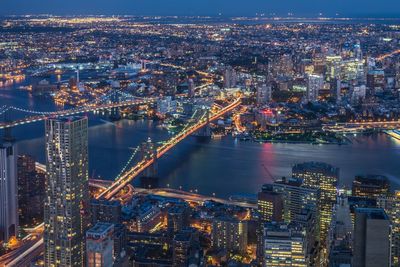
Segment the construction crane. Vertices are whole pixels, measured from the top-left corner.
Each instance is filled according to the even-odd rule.
[[[261,165],[264,169],[268,176],[272,181],[276,181],[276,180],[270,172],[264,163],[261,164]]]

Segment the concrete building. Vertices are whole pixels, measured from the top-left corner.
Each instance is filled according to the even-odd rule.
[[[180,267],[188,266],[188,262],[190,257],[190,252],[192,245],[192,235],[188,232],[182,232],[177,234],[176,234],[173,240],[173,244],[172,248],[173,252],[173,265],[178,267],[182,266]]]
[[[184,229],[188,227],[189,227],[189,207],[185,204],[181,204],[183,205],[175,205],[168,209],[167,214],[167,225],[168,233],[171,235]]]
[[[238,220],[234,218],[228,217],[223,217],[221,218],[216,218],[213,220],[211,237],[212,243],[212,247],[220,249],[226,249],[228,252],[245,253],[247,248],[247,222]]]
[[[113,237],[114,225],[110,223],[98,223],[86,232],[86,251],[87,267],[92,267],[113,266],[114,260],[114,244]]]

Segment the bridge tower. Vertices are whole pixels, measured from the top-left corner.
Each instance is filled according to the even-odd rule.
[[[113,121],[119,120],[121,118],[119,110],[119,108],[117,107],[113,108],[111,108],[109,118]],[[117,89],[119,87],[115,87],[113,86],[111,95],[110,99],[112,103],[118,103],[120,100],[119,95]]]
[[[14,142],[15,140],[15,139],[12,135],[12,127],[8,127],[3,130],[3,141],[6,142]],[[6,110],[3,114],[3,120],[6,124],[7,123],[12,121],[11,116],[11,110]]]
[[[149,137],[147,141],[142,143],[140,148],[141,158],[144,160],[148,160],[153,159],[155,162],[144,171],[144,177],[151,177],[155,178],[157,175],[157,152],[155,144],[152,141],[150,137]]]
[[[209,117],[210,119],[210,112],[209,108],[206,108],[207,124],[196,132],[194,135],[199,139],[197,140],[204,141],[209,140],[211,137],[211,131]]]

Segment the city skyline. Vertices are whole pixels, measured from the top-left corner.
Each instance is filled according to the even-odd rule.
[[[4,0],[0,11],[0,15],[50,14],[59,15],[166,15],[173,16],[177,15],[182,16],[261,16],[272,17],[270,16],[319,17],[389,17],[398,18],[399,14],[395,10],[400,8],[400,2],[395,0],[386,0],[380,1],[366,0],[353,0],[349,1],[341,0],[326,1],[314,0],[306,0],[298,1],[294,0],[272,1],[252,0],[248,1],[236,0],[196,0],[192,1],[176,0],[163,1],[163,0],[140,1],[134,0],[116,0],[111,3],[105,0],[95,1],[94,0],[82,1],[74,0],[66,2],[53,1],[49,0],[34,1],[16,0]]]
[[[136,16],[88,15],[58,16],[52,15],[0,16],[0,266],[91,267],[106,266],[202,267],[219,266],[284,267],[399,267],[400,260],[400,171],[398,167],[400,144],[400,19],[351,18],[312,18],[290,18],[230,17],[220,16]],[[344,8],[340,0],[319,5],[317,1],[302,1],[302,8],[284,0],[273,7],[277,9],[284,4],[301,12],[338,8],[380,12],[392,1],[377,3],[381,9],[373,8],[373,3],[353,1]],[[74,0],[66,5],[55,2],[45,8],[83,14],[91,6],[111,12],[124,2],[125,12],[131,12],[131,4],[118,0],[112,7],[101,1],[95,5],[90,2],[79,3]],[[183,12],[189,7],[196,14],[207,1],[189,2],[176,9],[181,0],[155,4],[141,3],[141,13],[152,6],[152,12]],[[242,10],[242,3],[231,1],[231,8],[222,0],[207,8],[211,12],[217,8],[244,14],[259,6],[250,1]],[[33,3],[42,11],[47,1]],[[20,11],[28,10],[32,5],[25,5]]]

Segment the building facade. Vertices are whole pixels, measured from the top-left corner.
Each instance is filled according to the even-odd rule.
[[[293,267],[291,266],[303,267],[307,267],[306,256],[306,247],[304,234],[301,227],[299,229],[294,225],[282,223],[273,223],[266,223],[264,227],[263,252],[264,252],[263,259],[264,259],[263,266],[270,267]]]
[[[114,247],[113,235],[114,225],[110,223],[98,223],[86,232],[86,253],[87,267],[92,267],[113,266],[114,260]]]
[[[214,219],[212,226],[212,231],[211,238],[213,247],[220,249],[225,249],[230,252],[245,253],[247,248],[247,222],[238,220],[234,218],[226,217]]]
[[[391,227],[389,218],[383,209],[373,208],[357,208],[355,212],[354,238],[353,253],[354,253],[353,260],[353,267],[387,267],[391,266]]]
[[[14,145],[10,142],[6,142],[0,145],[0,243],[5,242],[7,244],[11,237],[16,237],[18,234],[18,206],[17,175],[17,153]]]
[[[312,188],[316,188],[320,190],[319,214],[320,239],[322,244],[326,239],[328,230],[331,223],[332,213],[332,209],[336,202],[336,198],[337,186],[339,178],[339,169],[330,165],[326,163],[318,162],[308,162],[304,163],[295,165],[292,169],[292,177],[303,179],[304,185]]]
[[[44,221],[45,266],[83,266],[85,251],[84,240],[87,223],[85,212],[88,198],[88,120],[84,117],[69,117],[71,118],[51,119],[46,120],[46,153],[47,173]]]

